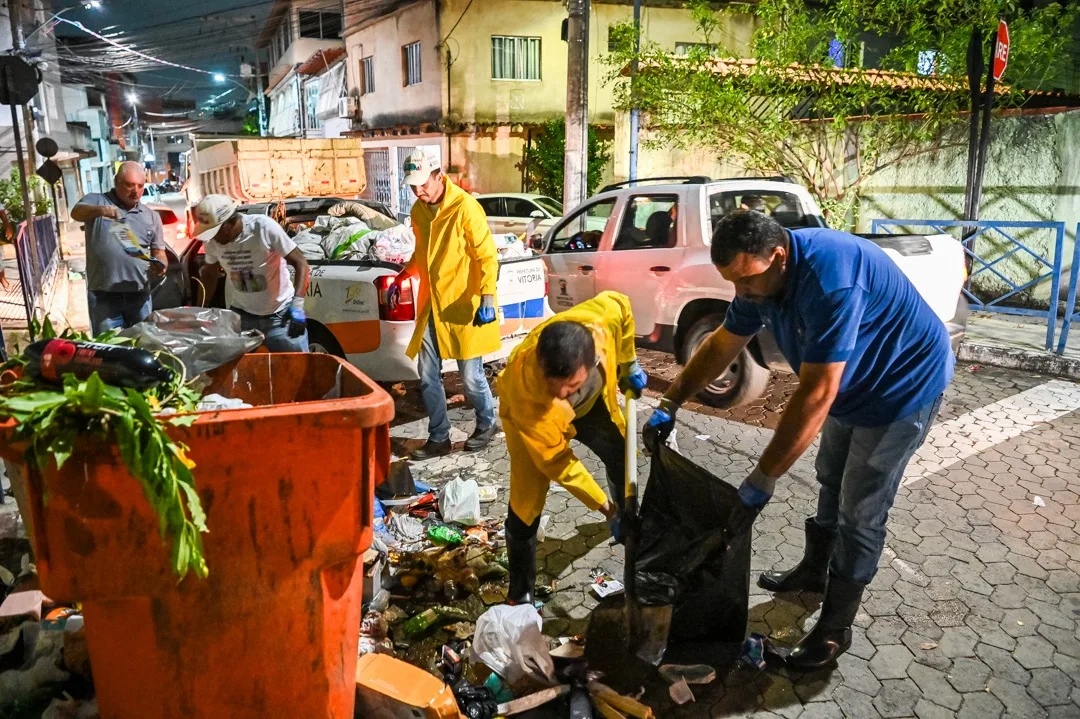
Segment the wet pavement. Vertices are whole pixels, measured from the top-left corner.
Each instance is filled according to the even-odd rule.
[[[1080,717],[1080,476],[1080,384],[992,368],[961,365],[928,440],[910,465],[890,516],[888,544],[856,622],[854,645],[831,673],[799,674],[771,668],[763,672],[721,664],[722,648],[672,647],[669,659],[714,661],[721,675],[711,686],[693,687],[696,703],[675,707],[662,684],[649,685],[646,698],[661,717],[781,716],[786,717]],[[622,549],[611,547],[604,519],[553,485],[545,510],[551,520],[539,549],[539,572],[558,581],[559,593],[545,607],[545,632],[556,637],[583,633],[589,612],[597,603],[587,590],[596,567],[620,577]],[[739,410],[721,411],[689,404],[681,413],[677,441],[682,453],[720,477],[737,484],[752,469],[797,381],[791,375],[778,375],[765,398]],[[802,555],[804,519],[814,511],[816,490],[812,447],[784,479],[754,528],[752,572],[793,565]],[[484,452],[465,454],[459,448],[472,426],[471,414],[456,395],[452,414],[456,453],[413,466],[416,477],[438,484],[460,474],[499,488],[499,501],[483,507],[492,517],[505,514],[509,466],[506,448],[498,439]],[[749,630],[768,635],[780,646],[794,643],[815,618],[821,595],[772,595],[752,586]],[[424,438],[426,427],[411,389],[399,398],[400,415],[391,433],[400,454]],[[649,396],[641,402],[640,423],[677,369],[666,355],[643,353],[643,363],[651,376]],[[576,450],[599,480],[604,474],[595,457],[578,444]],[[640,477],[647,478],[647,458],[639,460]]]

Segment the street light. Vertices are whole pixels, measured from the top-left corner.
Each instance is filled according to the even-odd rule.
[[[128,94],[127,98],[132,106],[137,106],[138,98],[137,94],[133,91]]]
[[[226,78],[222,73],[213,73],[213,80],[217,83],[221,83],[225,82]]]
[[[100,9],[102,6],[102,2],[99,0],[86,0],[82,4],[84,8],[89,9]]]

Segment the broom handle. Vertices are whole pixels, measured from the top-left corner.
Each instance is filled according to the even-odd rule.
[[[637,427],[636,400],[625,396],[626,429],[624,506],[623,521],[624,547],[624,589],[628,602],[636,598],[635,576],[635,556],[637,549],[639,524],[638,510],[637,441],[638,436]]]

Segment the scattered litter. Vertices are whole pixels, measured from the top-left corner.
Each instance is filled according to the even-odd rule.
[[[439,545],[457,545],[463,543],[463,536],[461,532],[447,525],[433,524],[428,527],[426,535],[429,540]]]
[[[540,520],[537,530],[537,543],[543,543],[546,539],[546,534],[547,528],[550,522],[550,515],[543,515]]]
[[[624,587],[622,583],[615,579],[599,578],[590,586],[592,592],[597,598],[602,599],[608,596],[617,595],[624,591]]]
[[[494,486],[487,485],[479,487],[478,492],[480,503],[488,503],[496,501],[498,498],[498,489]]]
[[[571,690],[570,685],[562,685],[550,688],[498,705],[497,710],[497,716],[512,716],[536,709],[558,698],[569,694]]]
[[[982,365],[978,364],[972,364],[967,367],[967,371],[971,373],[976,373],[982,369]]]
[[[0,582],[5,586],[12,586],[15,581],[15,576],[11,572],[1,565],[0,566]]]
[[[938,642],[925,642],[920,644],[920,649],[926,651],[932,650],[938,647]]]
[[[467,526],[474,526],[480,522],[481,518],[480,500],[478,483],[473,479],[463,480],[459,478],[454,478],[444,486],[440,493],[439,502],[442,518],[444,522],[461,524]]]
[[[551,651],[551,656],[563,659],[575,659],[584,656],[584,648],[583,644],[569,640],[569,638],[561,638],[560,641],[565,642]]]
[[[527,675],[545,684],[553,683],[554,667],[546,639],[541,635],[542,619],[533,607],[526,605],[498,605],[487,610],[477,621],[472,650],[472,658],[483,663],[513,685]]]
[[[389,626],[385,618],[380,612],[370,611],[364,615],[361,624],[358,651],[358,657],[369,653],[393,655],[393,644],[388,636]]]
[[[716,673],[713,667],[701,664],[693,665],[682,665],[669,664],[660,666],[659,675],[664,681],[671,684],[681,680],[689,684],[706,685],[716,680]]]
[[[425,535],[425,531],[423,523],[419,520],[407,514],[393,514],[386,522],[386,526],[395,537],[404,542],[409,543],[414,543],[420,541]]]
[[[1018,620],[1017,623],[1018,626],[1023,626],[1024,624],[1024,622]]]
[[[1038,496],[1034,496],[1033,503],[1035,507],[1046,507],[1046,504],[1042,497]]]
[[[710,437],[710,435],[700,434],[695,436],[697,437],[695,438],[701,441],[707,441]]]
[[[688,703],[694,702],[695,698],[685,679],[680,679],[669,687],[669,695],[676,704],[681,705]]]
[[[766,637],[758,633],[751,633],[749,637],[744,641],[740,660],[750,667],[756,668],[760,671],[766,669],[765,652]]]
[[[627,717],[635,717],[639,719],[654,719],[655,715],[651,708],[632,698],[619,694],[609,687],[596,681],[590,681],[588,685],[589,692],[594,702],[598,700],[612,709],[616,710]],[[616,716],[611,713],[604,716]]]

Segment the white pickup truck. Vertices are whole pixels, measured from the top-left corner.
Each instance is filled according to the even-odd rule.
[[[779,178],[760,179],[746,178],[716,181],[703,177],[642,180],[608,186],[557,222],[544,237],[544,258],[548,271],[548,297],[556,313],[610,289],[623,293],[631,299],[640,346],[674,352],[679,363],[685,363],[701,343],[722,323],[725,310],[734,296],[734,286],[723,279],[711,263],[709,246],[715,224],[725,215],[741,206],[761,209],[789,229],[826,226],[821,210],[806,188]],[[960,294],[967,274],[962,245],[949,235],[861,235],[880,246],[897,263],[948,328],[955,347],[966,328],[967,307]],[[715,407],[730,407],[754,400],[764,392],[769,376],[768,367],[788,369],[771,336],[762,331],[723,375],[719,377],[699,396],[702,401]]]
[[[310,261],[312,276],[305,303],[311,349],[336,355],[346,359],[375,381],[394,382],[418,379],[416,363],[404,354],[415,328],[415,276],[401,290],[400,299],[392,309],[386,301],[387,295],[402,269],[402,265],[372,260],[342,260],[338,261]],[[530,330],[552,314],[546,299],[546,274],[542,258],[534,257],[500,260],[497,285],[498,313],[503,341],[500,350],[484,358],[486,362],[505,358]],[[164,285],[155,291],[155,310],[199,300],[199,291],[192,278],[198,278],[203,256],[202,242],[195,238],[188,247],[170,258],[170,270]],[[334,198],[297,198],[284,201],[284,226],[291,232],[312,222],[341,200]],[[241,212],[265,214],[281,211],[278,203],[242,205]],[[219,293],[210,303],[214,306],[224,306],[223,290],[219,284]],[[372,208],[390,217],[389,211],[378,204],[359,200]],[[457,371],[456,363],[451,361],[444,364],[444,372]]]

